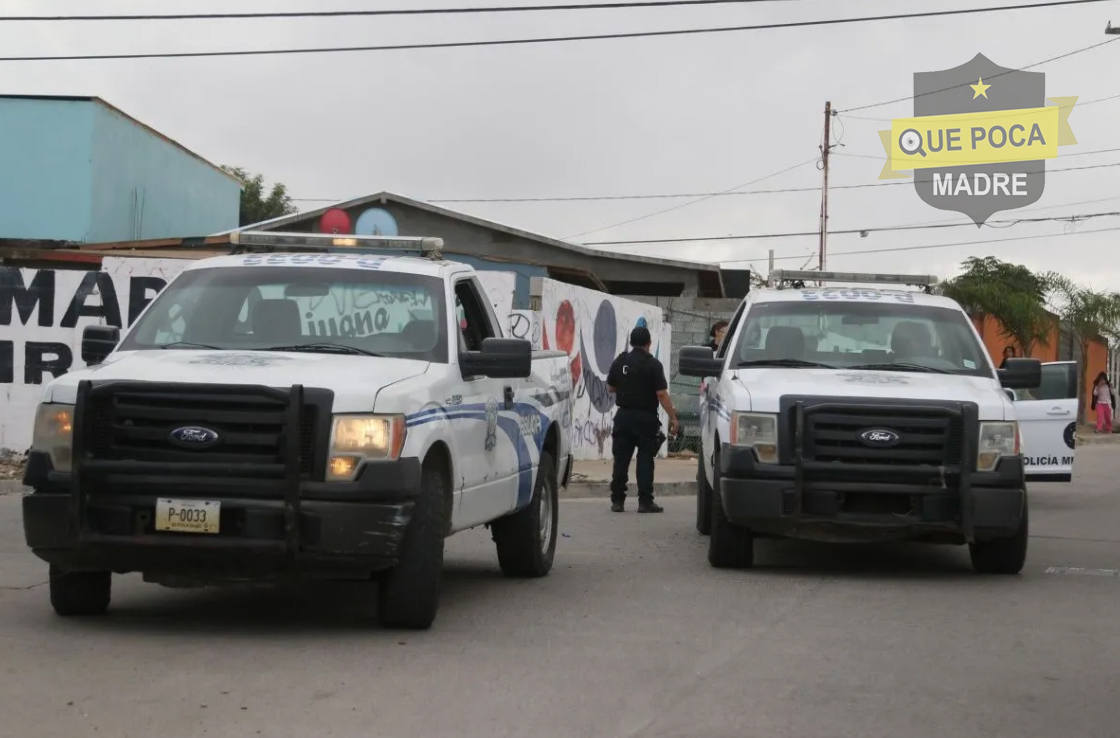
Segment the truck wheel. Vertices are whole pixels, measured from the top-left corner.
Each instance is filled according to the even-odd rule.
[[[423,630],[431,627],[437,612],[443,563],[446,525],[445,506],[448,484],[444,471],[436,465],[427,462],[422,471],[420,494],[415,503],[412,517],[404,536],[397,565],[384,574],[380,581],[378,603],[378,619],[382,627],[417,630]]]
[[[1025,563],[1026,558],[1029,528],[1027,505],[1025,498],[1020,528],[1010,537],[974,542],[969,545],[971,559],[974,570],[978,573],[1012,575],[1020,573]]]
[[[553,564],[558,526],[558,490],[555,462],[549,451],[542,451],[533,496],[528,506],[514,514],[498,519],[491,524],[492,536],[496,546],[500,568],[507,577],[542,577],[548,574]]]
[[[715,460],[714,483],[710,497],[711,518],[708,559],[711,566],[715,568],[750,568],[753,564],[753,535],[750,530],[734,524],[727,519],[719,491],[719,459],[718,451]]]
[[[696,529],[702,535],[710,535],[712,516],[711,503],[713,491],[706,478],[703,462],[703,448],[701,447],[698,458],[697,481],[697,510]]]
[[[107,611],[111,596],[111,572],[67,572],[51,564],[49,574],[49,590],[52,607],[59,616],[101,616]]]

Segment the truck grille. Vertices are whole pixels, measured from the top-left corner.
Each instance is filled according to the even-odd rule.
[[[963,441],[961,416],[928,410],[920,412],[899,407],[898,414],[884,415],[881,409],[865,410],[855,407],[807,412],[805,418],[803,458],[814,461],[887,466],[956,465],[961,461]],[[898,444],[888,447],[872,447],[861,440],[861,434],[869,430],[890,430],[899,436]]]
[[[206,387],[184,385],[182,390],[147,390],[133,386],[126,388],[104,388],[94,392],[88,409],[85,445],[91,459],[151,462],[199,462],[233,464],[284,464],[287,402],[274,394],[208,392]],[[299,467],[302,474],[310,475],[314,469],[319,408],[313,404],[304,404],[298,429],[300,453]],[[178,447],[169,439],[173,430],[191,426],[199,426],[216,432],[222,440],[212,447],[198,450]]]

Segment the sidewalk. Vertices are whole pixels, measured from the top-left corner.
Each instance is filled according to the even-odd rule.
[[[655,497],[695,495],[696,491],[696,479],[697,461],[695,456],[657,459],[655,466],[655,478],[654,491]],[[577,460],[574,464],[572,476],[567,489],[561,489],[561,498],[609,498],[609,486],[612,470],[612,460],[581,461]],[[632,462],[629,472],[627,497],[636,498],[635,464]]]
[[[1096,434],[1092,426],[1085,425],[1078,428],[1076,435],[1076,445],[1083,445],[1113,444],[1120,445],[1120,433],[1115,431],[1111,434]]]

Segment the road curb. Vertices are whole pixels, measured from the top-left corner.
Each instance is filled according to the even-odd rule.
[[[560,488],[560,499],[608,499],[610,495],[609,482],[603,481],[601,482],[571,482],[567,488]],[[694,496],[696,492],[696,484],[693,480],[688,482],[666,482],[654,484],[654,497]],[[628,497],[636,497],[636,489],[630,484],[630,489],[627,493]]]
[[[1087,445],[1120,445],[1120,434],[1103,435],[1076,435],[1076,446]]]
[[[0,496],[22,494],[25,488],[20,480],[0,480]]]

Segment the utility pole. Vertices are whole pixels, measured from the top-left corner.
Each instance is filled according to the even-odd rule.
[[[831,145],[830,132],[830,126],[832,114],[831,102],[827,101],[825,107],[824,136],[822,149],[822,159],[823,179],[820,215],[819,270],[823,272],[826,268],[826,255],[827,237],[828,205],[829,153]]]

